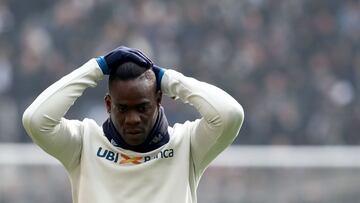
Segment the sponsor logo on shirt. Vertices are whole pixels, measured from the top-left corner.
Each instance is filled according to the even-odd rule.
[[[99,158],[103,158],[109,161],[119,164],[123,165],[124,164],[129,164],[134,165],[139,164],[153,160],[158,159],[165,159],[172,158],[174,155],[174,150],[172,149],[165,149],[159,152],[158,154],[150,156],[132,156],[122,153],[114,152],[110,150],[99,147],[96,154]]]

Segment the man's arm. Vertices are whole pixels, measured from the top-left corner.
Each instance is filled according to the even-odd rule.
[[[65,76],[42,92],[30,106],[26,110],[23,115],[23,124],[26,131],[36,144],[38,144],[42,149],[62,162],[66,168],[71,168],[76,165],[79,159],[81,148],[83,127],[82,122],[73,120],[68,120],[63,117],[71,106],[72,106],[77,98],[81,96],[86,88],[96,86],[98,80],[101,80],[104,76],[95,59],[92,59],[84,64],[84,65]]]
[[[68,120],[63,117],[78,97],[80,97],[86,88],[96,86],[98,80],[101,80],[105,74],[110,74],[111,71],[116,69],[120,65],[127,62],[132,62],[147,69],[152,66],[152,61],[146,57],[138,50],[122,46],[111,51],[104,56],[97,57],[96,59],[92,59],[82,66],[58,81],[45,90],[28,108],[24,113],[23,118],[23,123],[24,127],[35,143],[39,145],[42,149],[62,162],[66,168],[70,169],[77,165],[80,156],[82,144],[83,125],[81,121]]]
[[[191,123],[190,131],[191,137],[191,152],[197,174],[201,174],[205,168],[209,165],[212,160],[228,146],[231,144],[239,132],[244,118],[244,114],[242,106],[234,99],[224,91],[212,85],[202,82],[190,77],[186,77],[180,73],[173,70],[166,70],[161,81],[161,87],[164,93],[165,94],[171,97],[176,97],[180,99],[185,103],[189,103],[195,107],[203,117]]]

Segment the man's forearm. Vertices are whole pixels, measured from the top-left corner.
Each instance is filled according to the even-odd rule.
[[[38,145],[50,154],[56,157],[62,161],[67,162],[69,157],[67,153],[72,153],[73,148],[77,148],[77,144],[82,144],[77,131],[81,131],[81,127],[80,122],[70,121],[62,118],[74,103],[77,98],[81,96],[84,90],[88,87],[93,87],[97,85],[96,81],[102,79],[103,75],[94,58],[82,66],[59,80],[53,84],[40,94],[32,104],[25,110],[23,117],[23,124],[27,132]]]
[[[243,109],[239,103],[224,91],[214,86],[183,75],[173,70],[166,70],[162,80],[162,89],[165,94],[171,97],[176,97],[181,99],[185,103],[189,103],[195,107],[203,117],[202,119],[195,122],[192,130],[191,141],[192,152],[194,161],[199,170],[201,170],[207,166],[212,160],[232,142],[238,133],[242,124],[244,117]]]

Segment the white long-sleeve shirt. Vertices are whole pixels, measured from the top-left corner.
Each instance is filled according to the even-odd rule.
[[[242,106],[221,89],[211,85],[183,75],[173,70],[166,70],[161,83],[162,90],[165,95],[178,98],[185,103],[191,103],[203,117],[192,122],[188,121],[182,124],[178,123],[169,128],[170,139],[168,143],[153,151],[145,153],[138,153],[113,146],[104,135],[102,128],[92,120],[87,118],[82,121],[65,119],[64,115],[86,88],[95,87],[98,81],[105,78],[95,59],[92,59],[85,64],[56,82],[39,95],[35,101],[28,107],[23,116],[23,124],[27,132],[36,144],[63,164],[68,173],[71,182],[73,203],[138,203],[142,202],[153,203],[196,203],[196,190],[201,176],[210,162],[230,144],[238,134],[244,118]]]

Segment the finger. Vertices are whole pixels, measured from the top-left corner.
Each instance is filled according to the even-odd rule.
[[[137,54],[132,53],[128,55],[127,55],[124,61],[127,62],[129,61],[134,63],[140,66],[145,68],[149,68],[149,64],[148,61],[147,61],[142,57],[137,55]]]
[[[150,67],[151,66],[153,65],[153,62],[143,53],[138,49],[126,47],[127,46],[121,46],[117,48],[113,51],[128,52],[130,52],[139,56],[143,58],[147,61],[148,61]]]
[[[153,62],[149,59],[143,54],[141,54],[137,51],[127,47],[121,46],[115,49],[105,56],[105,58],[109,64],[108,64],[110,68],[113,67],[117,67],[127,62],[133,62],[138,65],[145,68],[151,68]]]
[[[137,49],[134,49],[134,51],[149,61],[152,62],[144,53]]]
[[[120,46],[115,49],[116,50],[126,50],[126,51],[130,50],[130,48],[125,46]]]
[[[131,50],[128,50],[131,52],[145,59],[148,63],[151,68],[153,64],[154,63],[150,60],[152,59],[150,59],[144,54],[139,50],[135,49]]]

